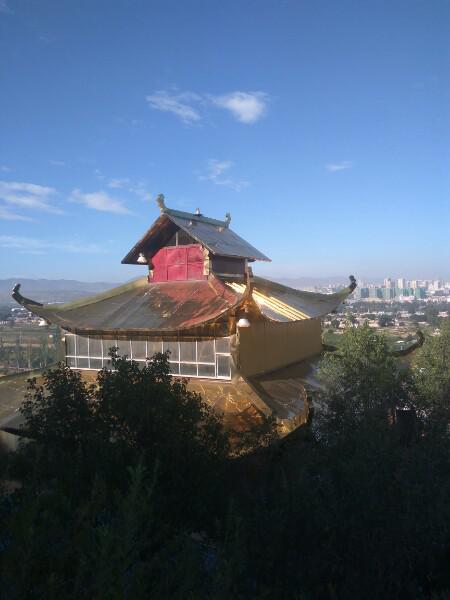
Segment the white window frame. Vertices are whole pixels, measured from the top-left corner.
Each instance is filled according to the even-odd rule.
[[[169,363],[178,365],[179,372],[171,374],[173,377],[184,378],[213,379],[227,380],[231,380],[231,352],[217,352],[216,339],[213,339],[214,347],[214,362],[198,361],[198,340],[194,340],[190,343],[195,343],[195,361],[187,361],[181,360],[181,350],[180,341],[170,342],[178,344],[178,360],[171,360],[169,353]],[[147,359],[133,357],[133,341],[140,341],[145,342],[145,352],[148,357],[148,352],[149,340],[131,340],[133,339],[122,340],[102,338],[94,338],[100,341],[101,349],[101,356],[90,356],[90,336],[78,336],[77,334],[67,333],[66,338],[73,335],[75,354],[67,354],[67,338],[65,345],[65,352],[66,364],[68,359],[74,359],[75,367],[70,367],[79,370],[100,370],[91,366],[91,360],[100,360],[103,367],[109,359],[105,353],[105,348],[109,348],[127,342],[129,345],[129,352],[124,352],[132,360],[141,363],[145,363]],[[224,356],[229,358],[229,376],[218,375],[218,357]],[[214,367],[214,376],[198,375],[198,369],[199,365],[205,365]],[[88,350],[87,354],[78,355],[78,338],[82,337],[87,340],[87,346]],[[195,365],[196,374],[185,375],[180,373],[183,364]],[[88,367],[79,367],[78,364],[79,359],[87,359],[88,363]],[[164,343],[162,340],[160,343],[160,353],[164,352]]]

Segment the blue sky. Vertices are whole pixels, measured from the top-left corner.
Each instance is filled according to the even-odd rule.
[[[120,265],[120,260],[159,214],[154,197],[162,191],[169,207],[192,211],[199,206],[203,213],[219,219],[231,211],[233,229],[274,260],[254,268],[259,274],[284,277],[348,275],[363,277],[450,277],[450,89],[450,3],[446,1],[385,1],[181,0],[177,1],[89,0],[0,0],[0,277],[73,278],[85,280],[120,281],[143,274],[145,267]]]

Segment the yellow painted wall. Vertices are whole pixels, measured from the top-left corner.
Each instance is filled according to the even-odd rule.
[[[300,361],[320,353],[322,349],[321,328],[320,318],[290,322],[267,322],[253,323],[249,328],[239,328],[238,333],[239,342],[237,352],[237,361],[239,372],[245,376],[250,376],[265,373]]]

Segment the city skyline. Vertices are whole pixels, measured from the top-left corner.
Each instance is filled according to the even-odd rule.
[[[231,211],[231,228],[267,253],[273,262],[254,268],[262,276],[338,278],[352,274],[359,279],[384,279],[387,263],[394,279],[450,279],[449,137],[450,111],[447,101],[450,48],[446,25],[450,16],[450,5],[410,2],[362,4],[356,1],[315,3],[221,3],[214,0],[193,11],[194,3],[142,3],[91,3],[82,10],[78,4],[46,0],[35,5],[18,0],[0,2],[0,61],[4,91],[0,99],[0,278],[55,278],[119,282],[145,274],[145,269],[120,264],[121,257],[159,214],[154,197],[163,191],[169,206],[221,219]]]

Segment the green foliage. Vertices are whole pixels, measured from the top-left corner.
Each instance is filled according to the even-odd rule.
[[[195,393],[189,391],[183,381],[171,379],[167,355],[158,354],[142,368],[137,362],[118,357],[114,349],[111,354],[111,367],[100,371],[95,384],[88,385],[78,373],[61,364],[45,373],[42,384],[38,384],[35,379],[30,380],[27,396],[20,410],[25,418],[24,428],[28,437],[36,441],[23,444],[17,459],[17,468],[23,474],[29,461],[33,462],[38,475],[45,481],[53,474],[67,490],[72,490],[74,476],[78,479],[76,493],[82,495],[89,491],[94,479],[99,476],[109,485],[123,487],[127,479],[127,468],[143,461],[144,466],[152,471],[158,464],[159,482],[166,509],[186,517],[194,512],[194,506],[186,505],[184,497],[203,492],[205,505],[210,501],[225,459],[229,453],[229,433],[225,430],[220,417]]]
[[[427,336],[424,344],[420,350],[415,361],[413,370],[415,383],[418,391],[420,407],[427,412],[434,410],[446,413],[447,417],[450,417],[450,319],[443,320],[439,335]],[[445,418],[443,414],[440,418]]]
[[[392,322],[392,320],[390,316],[386,314],[380,314],[377,320],[379,326],[381,327],[385,327],[389,326]]]
[[[389,412],[396,406],[405,404],[408,398],[407,380],[399,371],[393,358],[389,356],[387,342],[384,336],[378,334],[366,324],[359,329],[350,328],[344,334],[339,348],[334,352],[326,354],[320,365],[319,378],[323,386],[320,398],[324,411],[322,421],[331,436],[338,436],[355,427],[365,418],[375,417],[385,421]]]
[[[10,461],[8,477],[21,479],[22,488],[0,500],[0,565],[3,597],[10,599],[167,599],[210,600],[282,598],[286,600],[448,598],[450,591],[450,447],[448,403],[449,329],[426,340],[411,374],[402,370],[389,354],[385,338],[368,327],[347,329],[338,350],[323,357],[320,370],[322,390],[316,399],[316,415],[311,426],[300,428],[283,440],[273,441],[273,423],[267,421],[240,439],[240,458],[230,460],[231,438],[218,417],[182,383],[170,379],[166,357],[158,355],[143,369],[112,354],[112,369],[103,369],[94,387],[86,384],[76,373],[62,366],[48,373],[42,386],[32,381],[23,411],[31,438]],[[396,408],[417,409],[422,424],[418,434],[407,439],[399,433]]]

